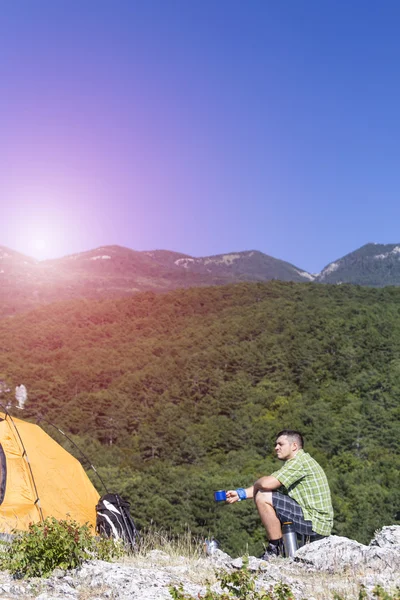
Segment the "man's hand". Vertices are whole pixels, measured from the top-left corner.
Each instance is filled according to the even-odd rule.
[[[226,492],[226,496],[227,496],[226,502],[230,504],[237,502],[239,499],[238,492],[237,494],[236,490],[230,490]]]

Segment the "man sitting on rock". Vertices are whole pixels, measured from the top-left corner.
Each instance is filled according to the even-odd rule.
[[[227,492],[227,502],[231,504],[238,501],[253,498],[266,531],[269,544],[263,557],[266,561],[270,557],[282,554],[282,531],[281,524],[291,520],[297,533],[309,537],[311,541],[330,535],[333,523],[333,511],[329,486],[325,473],[319,464],[307,453],[303,449],[303,437],[299,432],[291,430],[283,430],[277,436],[275,447],[277,458],[285,462],[282,468],[268,476],[264,476],[257,480],[254,485],[246,489],[241,488]],[[287,493],[281,493],[280,488]]]

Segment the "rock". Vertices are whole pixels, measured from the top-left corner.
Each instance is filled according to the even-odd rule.
[[[201,598],[206,592],[205,584],[206,578],[214,582],[214,569],[230,571],[243,567],[243,558],[233,559],[219,549],[210,557],[191,559],[180,556],[171,557],[165,552],[153,551],[144,556],[130,557],[114,563],[95,560],[88,561],[81,568],[66,572],[55,570],[49,579],[14,580],[7,572],[0,572],[0,600],[80,600],[84,598],[92,600],[172,600],[168,587],[183,584],[185,593],[194,598]],[[373,600],[375,586],[379,585],[390,592],[400,585],[400,527],[393,526],[383,528],[367,546],[344,537],[332,536],[300,548],[293,559],[275,558],[265,562],[253,556],[248,557],[248,566],[256,578],[256,589],[268,591],[278,585],[289,585],[295,600],[320,600],[333,597],[335,593],[349,600],[358,599],[360,586],[364,586],[368,600]],[[221,593],[220,583],[211,584],[211,590]]]
[[[386,526],[376,533],[374,539],[370,542],[370,546],[378,546],[384,548],[393,548],[397,546],[400,551],[400,526]]]
[[[65,576],[66,575],[66,571],[62,569],[58,568],[54,569],[54,570],[52,574],[52,577],[59,579]]]
[[[347,570],[352,570],[363,569],[365,572],[371,570],[377,573],[387,570],[390,571],[400,571],[400,546],[392,544],[390,547],[380,547],[378,544],[374,545],[366,546],[348,538],[339,536],[331,536],[301,547],[295,554],[295,561],[305,563],[314,567],[315,570],[324,571],[331,573],[340,573]]]
[[[211,560],[212,564],[216,566],[217,567],[223,567],[231,564],[232,560],[232,559],[228,554],[224,552],[219,549],[215,549],[213,553],[209,556],[209,560]]]

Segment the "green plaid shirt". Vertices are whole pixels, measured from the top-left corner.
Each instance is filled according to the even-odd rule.
[[[279,480],[286,489],[289,496],[293,498],[301,507],[306,520],[311,520],[315,532],[321,535],[330,535],[333,524],[333,511],[329,486],[325,473],[319,464],[307,453],[303,450],[299,450],[294,458],[287,460],[282,468],[271,475]]]

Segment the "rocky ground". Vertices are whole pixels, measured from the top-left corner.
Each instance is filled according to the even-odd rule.
[[[183,584],[186,592],[197,598],[204,593],[206,580],[210,581],[215,591],[220,589],[215,576],[215,569],[235,570],[243,566],[242,558],[233,559],[218,549],[213,556],[194,559],[182,557],[172,557],[161,551],[153,550],[145,556],[140,556],[113,563],[91,561],[71,572],[56,570],[49,579],[15,580],[7,572],[0,573],[0,599],[77,600],[117,599],[170,600],[169,586]],[[374,586],[379,585],[400,600],[400,526],[383,527],[367,547],[344,537],[332,536],[299,549],[293,559],[277,558],[267,562],[249,556],[249,568],[257,575],[257,587],[268,589],[280,582],[289,584],[297,600],[333,600],[335,592],[348,600],[358,598],[359,586],[364,585],[368,596],[372,600]]]

